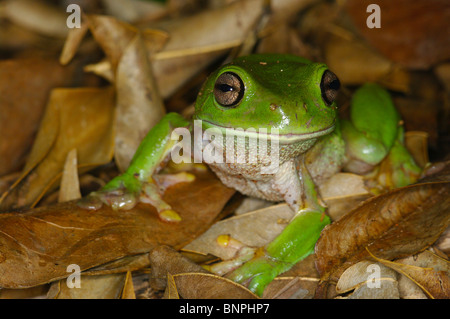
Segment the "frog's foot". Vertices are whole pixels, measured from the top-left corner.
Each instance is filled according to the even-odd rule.
[[[117,177],[112,180],[100,191],[94,192],[80,200],[78,203],[79,206],[86,209],[96,210],[101,208],[103,204],[110,206],[113,210],[128,210],[133,208],[139,201],[141,202],[150,204],[155,207],[161,220],[168,222],[177,222],[181,220],[181,218],[162,198],[158,190],[158,187],[153,180],[145,183],[140,182],[140,181],[132,176],[131,177],[125,174]]]
[[[247,286],[252,291],[259,296],[261,297],[267,285],[278,275],[293,266],[270,256],[263,247],[253,251],[253,257],[241,266],[230,273],[226,277],[236,282]]]
[[[171,206],[163,200],[158,190],[158,186],[153,183],[145,183],[144,185],[139,199],[141,202],[150,204],[155,207],[158,213],[160,219],[167,222],[177,222],[181,221],[181,218],[177,212],[173,210]]]
[[[83,208],[93,210],[97,210],[101,208],[103,204],[110,206],[114,210],[128,210],[134,207],[137,203],[138,199],[136,194],[127,191],[126,189],[121,188],[114,190],[102,190],[95,192],[93,192],[89,195],[81,199],[78,203],[79,206]]]
[[[231,259],[227,260],[208,265],[204,265],[203,267],[214,274],[222,276],[241,266],[242,265],[253,258],[257,249],[257,248],[247,246],[241,242],[234,238],[229,235],[219,235],[216,240],[217,244],[223,247],[234,249],[236,252],[235,256]]]
[[[231,246],[237,250],[236,254],[232,259],[226,260],[210,265],[204,266],[204,268],[217,275],[224,276],[238,283],[248,287],[252,291],[259,296],[263,294],[265,288],[277,275],[291,267],[292,265],[285,263],[270,256],[264,247],[259,248],[247,246],[228,235],[222,235],[217,238],[218,243],[224,246]],[[226,243],[219,243],[225,239]]]
[[[195,175],[191,173],[183,171],[183,172],[176,173],[172,174],[164,174],[154,175],[153,179],[158,186],[161,192],[163,192],[168,188],[179,183],[192,182],[195,180]]]
[[[402,187],[416,182],[422,176],[422,169],[417,165],[405,146],[397,142],[396,142],[386,158],[381,162],[379,166],[369,178],[375,179],[379,185],[387,189],[392,189]]]

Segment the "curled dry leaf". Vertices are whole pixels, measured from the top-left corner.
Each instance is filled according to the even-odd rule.
[[[326,43],[325,52],[325,60],[328,66],[338,75],[342,83],[349,85],[360,85],[367,82],[380,82],[386,87],[395,90],[406,92],[409,88],[409,84],[410,80],[407,72],[397,67],[389,60],[373,50],[362,42],[353,36],[342,36],[333,34],[328,37],[330,37]]]
[[[173,278],[178,294],[184,299],[258,299],[258,297],[245,287],[230,280],[216,275],[204,273],[181,273],[183,274],[174,275]]]
[[[176,284],[173,277],[170,273],[167,273],[167,283],[166,288],[164,292],[164,298],[167,299],[180,299],[180,297],[177,290]]]
[[[325,288],[329,279],[336,279],[343,270],[352,264],[368,257],[367,247],[374,255],[384,259],[392,259],[407,256],[423,250],[432,244],[446,228],[450,221],[450,182],[432,182],[417,184],[402,188],[371,198],[355,209],[324,229],[316,245],[317,267],[321,276],[322,283],[321,288]],[[319,288],[319,295],[325,292]]]
[[[154,249],[149,255],[149,259],[151,266],[150,284],[153,289],[160,290],[164,289],[169,280],[166,275],[168,274],[175,275],[181,273],[188,273],[192,272],[199,273],[208,273],[205,269],[198,265],[168,246],[161,246]]]
[[[106,69],[107,76],[114,84],[116,92],[115,153],[115,160],[119,170],[123,172],[128,166],[139,144],[147,133],[165,114],[165,108],[154,79],[151,63],[153,53],[161,48],[167,39],[167,34],[161,31],[149,30],[140,31],[132,26],[113,17],[97,15],[88,15],[83,24],[84,28],[89,28],[97,42],[105,53],[110,69]],[[85,33],[83,29],[68,37],[60,59],[65,62],[69,61],[75,52],[81,40]]]
[[[196,74],[229,50],[240,46],[248,35],[252,31],[263,14],[264,0],[250,0],[248,1],[236,1],[221,8],[203,11],[195,15],[177,20],[166,25],[160,27],[167,31],[170,37],[163,50],[155,54],[154,72],[162,97],[170,96]]]
[[[109,162],[113,155],[114,91],[110,88],[94,88],[64,89],[53,89],[32,150],[21,175],[14,185],[0,198],[0,210],[5,210],[17,207],[27,207],[34,206],[47,191],[57,186],[57,182],[61,175],[68,152],[73,149],[77,149],[79,167],[91,167]]]
[[[312,254],[307,257],[293,266],[291,269],[278,276],[268,285],[264,291],[263,298],[272,299],[309,299],[313,298],[315,290],[319,281],[319,275],[315,267],[315,255]]]
[[[46,36],[64,38],[68,31],[66,23],[67,17],[65,12],[43,1],[37,0],[9,0],[3,1],[2,5],[3,15],[16,24],[28,29]]]
[[[60,190],[58,195],[58,202],[61,202],[73,200],[81,198],[80,188],[79,184],[77,164],[77,153],[75,148],[68,153],[64,166],[64,169],[62,174]]]
[[[124,286],[121,295],[121,299],[136,299],[136,296],[132,278],[132,273],[129,271],[128,270],[126,274]]]
[[[118,63],[115,77],[116,99],[116,114],[115,159],[116,163],[120,171],[125,171],[141,141],[152,127],[159,122],[165,113],[164,105],[155,83],[152,69],[144,41],[138,33],[133,38],[126,47]]]
[[[69,280],[60,280],[52,283],[46,297],[52,299],[119,299],[125,283],[126,274],[109,274],[111,275],[87,276],[82,275],[78,278],[80,286],[70,286],[75,284],[75,280],[67,279]]]
[[[175,224],[165,223],[159,219],[155,209],[151,205],[139,204],[134,208],[126,211],[115,211],[106,205],[95,211],[80,208],[75,202],[60,203],[55,205],[0,215],[0,287],[19,288],[34,286],[67,277],[67,265],[78,264],[82,271],[125,257],[146,254],[159,245],[166,244],[178,249],[182,247],[209,227],[235,191],[226,187],[209,172],[196,174],[197,178],[191,183],[184,183],[173,186],[166,191],[163,198],[182,216],[182,221]]]
[[[25,161],[26,155],[32,145],[33,139],[39,127],[39,123],[43,115],[48,96],[52,88],[60,86],[68,86],[72,83],[74,67],[63,68],[55,61],[46,58],[34,57],[0,61],[0,156],[0,176],[12,172],[21,168]]]
[[[350,296],[351,299],[368,299],[387,299],[399,299],[399,293],[396,272],[381,264],[370,261],[361,261],[346,269],[339,279],[336,286],[336,290],[338,294],[342,294],[352,290],[356,290]]]
[[[427,68],[438,62],[447,60],[450,56],[450,49],[448,21],[450,17],[450,6],[447,0],[417,0],[413,2],[406,0],[391,1],[387,0],[378,0],[377,4],[381,11],[381,28],[368,28],[366,21],[371,13],[366,13],[368,3],[355,0],[345,1],[344,8],[351,17],[358,30],[372,46],[391,60],[404,66],[423,69]]]
[[[398,261],[393,262],[391,261],[379,258],[371,254],[372,258],[373,258],[384,265],[406,276],[419,286],[430,298],[437,299],[450,299],[450,292],[449,263],[448,261],[441,260],[440,263],[445,265],[440,266],[438,261],[433,265],[428,263],[428,266],[435,266],[437,269],[429,267],[424,267],[418,266],[418,262],[410,264],[404,264]],[[442,271],[438,268],[444,269]]]

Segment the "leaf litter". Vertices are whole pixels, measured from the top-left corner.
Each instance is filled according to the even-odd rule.
[[[76,173],[109,162],[114,150],[116,165],[123,170],[131,155],[127,144],[136,146],[145,132],[166,110],[174,107],[169,96],[188,85],[194,75],[199,76],[221,56],[247,52],[260,39],[262,48],[293,53],[325,61],[337,72],[345,85],[356,85],[372,79],[395,91],[409,92],[415,79],[414,73],[404,68],[397,68],[393,62],[373,51],[342,27],[336,3],[320,3],[313,1],[305,8],[303,3],[294,1],[295,5],[274,3],[270,14],[263,6],[263,0],[240,1],[188,16],[159,22],[167,7],[161,6],[148,22],[126,23],[117,17],[95,14],[83,14],[82,28],[70,30],[59,58],[68,67],[80,56],[92,51],[90,31],[106,58],[84,67],[103,77],[111,84],[92,93],[91,88],[54,89],[32,151],[19,178],[1,199],[2,210],[10,210],[0,216],[0,236],[3,246],[0,252],[1,287],[28,287],[53,282],[48,297],[73,298],[134,298],[131,272],[151,268],[152,279],[171,283],[166,298],[214,297],[229,298],[234,296],[253,297],[245,288],[206,272],[195,263],[173,251],[165,252],[161,245],[192,251],[189,258],[210,262],[216,257],[227,258],[236,253],[236,249],[217,246],[214,239],[225,232],[245,245],[264,245],[280,232],[292,216],[285,204],[271,206],[221,221],[210,228],[234,191],[224,187],[211,175],[197,175],[194,182],[169,187],[164,195],[184,217],[183,228],[159,223],[151,207],[141,206],[123,215],[104,208],[96,215],[81,211],[72,201],[33,209],[25,208],[39,206],[39,200],[55,190],[61,177],[60,201],[77,198],[79,194]],[[425,297],[445,298],[447,268],[439,268],[437,260],[411,267],[398,264],[430,246],[448,226],[448,174],[442,172],[413,186],[373,197],[364,187],[364,180],[359,176],[343,173],[334,176],[327,185],[319,185],[334,223],[323,234],[314,254],[274,280],[266,290],[264,298],[309,298],[326,295],[324,287],[338,281],[341,273],[362,262],[387,264],[403,275],[383,281],[394,285],[401,297],[406,296],[401,285],[404,277],[425,292]],[[80,263],[96,294],[64,295],[65,266],[73,262]],[[412,146],[422,167],[428,163],[424,138],[435,144],[436,126],[435,121],[418,134],[420,143]],[[288,22],[300,10],[303,15],[301,35],[291,24],[273,28],[279,21]],[[45,30],[20,38],[30,42],[43,40],[39,33],[60,37],[57,28]],[[86,123],[98,133],[85,132],[86,136],[73,134],[81,132],[76,123]],[[354,296],[377,298],[356,285]],[[11,11],[9,21],[30,28]],[[317,45],[304,42],[305,36],[314,39],[328,39]],[[145,112],[145,121],[134,131],[135,120]],[[356,237],[348,238],[338,232],[351,228]],[[80,112],[79,106],[88,106],[95,116]],[[160,252],[160,263],[152,263],[152,252]],[[442,80],[446,78],[444,63],[437,73]],[[423,57],[422,65],[437,57],[432,55]],[[47,14],[44,2],[34,1]],[[325,15],[332,23],[323,20],[324,10],[335,14]],[[413,64],[421,57],[415,56],[407,62]],[[204,292],[199,294],[191,288],[192,284]],[[9,6],[28,2],[8,1]],[[28,9],[29,17],[40,14]],[[344,10],[355,10],[353,2]],[[361,68],[368,60],[372,68]],[[387,44],[375,38],[379,47]],[[134,120],[125,120],[124,114],[129,114]],[[209,23],[209,28],[197,27]],[[163,108],[161,98],[167,103]]]

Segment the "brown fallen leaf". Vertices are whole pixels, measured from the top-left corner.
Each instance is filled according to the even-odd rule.
[[[167,273],[167,283],[166,288],[164,292],[164,299],[180,299],[180,297],[177,290],[176,284],[173,277],[170,273]]]
[[[408,91],[410,79],[408,73],[394,64],[386,58],[374,51],[364,43],[352,35],[347,36],[343,36],[332,34],[326,42],[325,53],[325,60],[327,64],[339,77],[342,82],[347,85],[360,85],[367,82],[378,82],[391,89],[405,92]]]
[[[108,88],[57,89],[53,90],[36,139],[21,176],[15,183],[0,199],[0,212],[17,207],[27,207],[34,206],[47,191],[57,186],[57,182],[61,175],[68,151],[77,148],[79,168],[92,167],[109,162],[113,155],[114,91]]]
[[[62,65],[66,65],[72,60],[76,53],[83,39],[88,31],[89,27],[88,23],[85,18],[81,24],[80,28],[72,28],[68,31],[67,36],[62,49],[60,56],[59,61]]]
[[[181,274],[173,275],[173,279],[179,296],[185,299],[258,299],[258,297],[245,287],[226,278],[211,274],[205,273],[183,273]]]
[[[43,1],[37,0],[6,0],[2,5],[3,15],[16,24],[28,29],[46,36],[64,38],[68,31],[66,23],[67,17],[64,11]]]
[[[35,57],[0,61],[0,172],[0,176],[20,169],[25,162],[27,153],[31,147],[41,119],[44,113],[48,96],[52,88],[60,86],[66,86],[71,85],[74,68],[70,67],[62,68],[57,62],[47,58]]]
[[[63,202],[77,199],[81,198],[80,188],[79,184],[77,164],[77,153],[75,148],[68,153],[64,166],[64,169],[62,174],[60,190],[58,194],[58,202]]]
[[[336,280],[344,269],[352,264],[368,257],[367,247],[373,254],[385,259],[393,259],[410,255],[425,249],[432,244],[446,228],[450,221],[450,182],[432,182],[414,185],[394,190],[385,194],[371,198],[358,207],[324,229],[316,245],[317,267],[321,277],[321,285],[317,296],[324,296],[325,294],[323,290],[330,279]]]
[[[136,299],[136,297],[132,279],[132,275],[130,271],[129,270],[126,274],[124,286],[121,295],[121,299]]]
[[[447,0],[417,0],[413,2],[406,0],[391,1],[387,0],[376,1],[381,11],[381,28],[368,28],[366,20],[372,12],[366,13],[367,7],[369,3],[356,0],[345,1],[344,8],[351,17],[357,29],[373,47],[391,60],[401,65],[413,68],[425,69],[439,62],[447,60],[450,56],[450,49],[448,21],[450,17],[450,6]]]
[[[187,273],[191,272],[202,273],[209,273],[205,269],[198,265],[168,246],[161,246],[154,249],[149,255],[149,259],[151,266],[150,285],[153,289],[158,290],[164,289],[169,281],[167,274],[175,275],[181,273]]]
[[[55,205],[0,215],[0,287],[19,288],[34,286],[67,277],[67,265],[77,264],[82,271],[128,256],[142,255],[163,244],[179,249],[203,232],[209,227],[235,190],[227,188],[210,172],[196,174],[197,178],[191,183],[183,183],[173,186],[166,191],[163,198],[182,216],[182,221],[175,224],[162,222],[152,206],[139,203],[135,208],[125,211],[115,211],[106,206],[94,211],[80,208],[75,202],[60,203]]]
[[[336,286],[336,293],[341,294],[354,290],[354,292],[350,295],[350,299],[359,299],[363,298],[378,299],[382,298],[383,299],[399,299],[399,292],[397,286],[397,276],[395,271],[381,264],[366,260],[363,260],[353,265],[346,269],[339,279]],[[376,270],[376,278],[374,275]]]
[[[131,25],[109,16],[93,15],[87,15],[83,24],[84,28],[88,27],[97,42],[105,53],[110,69],[106,69],[107,78],[114,84],[116,101],[115,142],[115,161],[120,171],[125,171],[129,164],[139,144],[148,132],[165,115],[165,108],[154,79],[151,61],[155,52],[161,49],[167,39],[167,34],[161,31],[151,30],[145,30],[141,31]],[[74,33],[70,33],[60,58],[65,64],[73,57],[85,33],[81,30]]]
[[[426,268],[413,265],[403,264],[399,262],[394,262],[376,257],[369,251],[370,256],[377,261],[390,268],[406,276],[419,286],[431,299],[450,299],[450,280],[448,271],[436,270],[432,268]]]
[[[140,34],[136,34],[128,44],[119,60],[115,76],[116,101],[115,156],[115,161],[120,171],[125,171],[141,141],[152,127],[159,122],[166,112],[154,78],[151,63],[149,60],[149,53],[146,48],[144,40]]]
[[[309,299],[313,298],[315,290],[319,282],[319,275],[315,267],[315,255],[311,254],[306,258],[299,262],[286,272],[279,275],[268,285],[264,291],[263,298],[266,299]]]
[[[47,294],[47,298],[52,299],[119,299],[123,290],[126,278],[126,274],[111,274],[109,275],[89,276],[81,275],[79,279],[80,287],[69,287],[66,280],[60,280],[53,283],[52,284]]]

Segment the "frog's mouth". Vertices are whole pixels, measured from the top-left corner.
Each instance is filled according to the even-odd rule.
[[[321,136],[326,135],[330,133],[334,130],[335,126],[335,121],[330,126],[320,130],[313,132],[296,134],[294,133],[284,134],[270,133],[258,131],[255,129],[240,129],[232,127],[227,127],[213,122],[208,120],[204,120],[196,118],[203,123],[202,127],[207,128],[205,129],[214,128],[219,129],[224,136],[229,135],[233,135],[237,137],[244,137],[260,139],[266,139],[270,140],[277,139],[280,144],[290,144],[308,140],[315,139]]]

